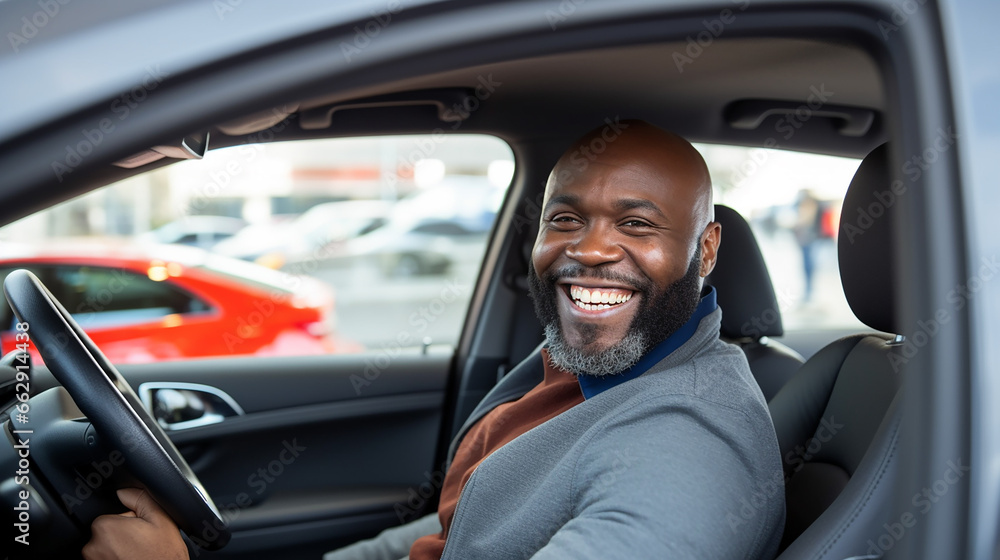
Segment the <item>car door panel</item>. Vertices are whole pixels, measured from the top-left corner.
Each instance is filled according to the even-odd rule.
[[[433,465],[439,432],[447,377],[452,358],[451,351],[433,350],[425,354],[319,356],[295,358],[248,358],[124,365],[119,370],[136,391],[145,383],[201,384],[228,394],[245,414],[225,418],[221,422],[167,432],[231,524],[233,539],[223,551],[200,554],[227,558],[284,557],[322,552],[416,517],[428,505],[427,500],[444,477]],[[38,367],[33,377],[37,391],[56,385],[46,368]],[[207,526],[201,538],[212,538],[212,529]]]

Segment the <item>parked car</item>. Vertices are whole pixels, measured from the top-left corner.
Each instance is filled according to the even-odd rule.
[[[231,238],[218,244],[213,250],[217,253],[255,262],[273,269],[280,269],[284,266],[311,260],[321,260],[339,251],[340,245],[357,236],[376,230],[386,223],[386,218],[392,205],[388,202],[376,200],[356,200],[318,204],[295,218],[250,226]]]
[[[292,215],[280,215],[271,217],[268,221],[251,224],[236,234],[213,247],[213,252],[229,257],[248,261],[255,262],[263,256],[276,251],[292,242],[291,226],[296,216]]]
[[[349,241],[344,246],[344,253],[357,260],[376,258],[384,275],[395,277],[444,274],[455,264],[477,264],[482,258],[482,250],[505,192],[478,179],[465,180],[452,179],[449,183],[418,192],[397,203],[385,225]]]
[[[206,249],[210,249],[218,243],[231,237],[247,226],[247,222],[241,219],[223,216],[198,216],[186,217],[169,223],[140,236],[139,241],[143,243],[156,244],[175,244],[186,245]]]
[[[172,246],[137,247],[101,245],[50,245],[11,257],[0,256],[0,278],[22,267],[33,272],[44,283],[112,362],[124,364],[154,362],[166,359],[248,355],[267,356],[319,354],[341,351],[352,347],[334,337],[334,294],[326,285],[307,277],[296,277],[193,248]],[[16,334],[10,307],[5,304],[0,309],[0,341],[4,348],[13,348]]]

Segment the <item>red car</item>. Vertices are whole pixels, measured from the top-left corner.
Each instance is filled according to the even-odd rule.
[[[103,241],[98,245],[57,245],[41,248],[29,247],[12,256],[9,246],[0,257],[0,281],[14,269],[25,268],[35,273],[65,307],[113,363],[133,363],[197,357],[245,355],[298,355],[350,351],[353,346],[333,338],[333,289],[315,279],[290,275],[186,246],[110,247]],[[0,343],[6,352],[14,347],[12,310],[5,303],[0,310]]]

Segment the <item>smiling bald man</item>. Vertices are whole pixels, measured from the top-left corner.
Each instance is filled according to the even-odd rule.
[[[771,559],[776,554],[784,523],[784,484],[778,448],[767,407],[740,349],[719,340],[721,314],[713,290],[702,285],[714,266],[722,232],[712,216],[711,179],[701,155],[684,139],[637,120],[592,130],[567,151],[550,174],[529,273],[530,294],[546,335],[546,343],[503,378],[475,409],[452,444],[438,512],[327,555],[325,560],[472,559],[630,559],[652,558]],[[177,553],[178,530],[169,530],[153,501],[148,499],[142,514],[95,524],[95,535],[84,555],[90,558],[128,558],[133,551],[115,527],[149,516],[158,528],[144,533],[147,544]]]
[[[577,158],[579,147],[593,146],[602,136],[604,129],[595,130],[586,136],[557,163],[547,185],[540,228],[532,256],[531,291],[539,317],[545,327],[550,359],[563,369],[579,375],[600,376],[618,374],[634,364],[657,343],[667,338],[688,320],[699,301],[702,279],[713,269],[722,229],[713,220],[712,189],[708,170],[699,153],[685,140],[644,123],[626,121],[627,131],[591,159]]]

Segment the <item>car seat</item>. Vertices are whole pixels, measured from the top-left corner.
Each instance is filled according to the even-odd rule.
[[[740,347],[745,354],[751,370],[766,400],[770,400],[798,370],[804,360],[796,351],[770,338],[783,336],[782,317],[769,273],[755,237],[748,223],[738,212],[724,205],[715,205],[715,220],[722,225],[722,242],[718,250],[716,266],[706,279],[706,283],[716,287],[717,301],[723,312],[720,334],[723,339]]]
[[[851,557],[880,557],[882,550],[872,550],[884,530],[882,525],[892,517],[890,508],[898,458],[895,452],[899,427],[899,391],[904,376],[892,354],[899,351],[904,337],[874,333],[849,336],[833,342],[811,357],[769,403],[785,468],[786,526],[779,560],[821,559],[840,560]],[[858,225],[858,209],[868,210],[891,185],[888,148],[883,144],[864,159],[852,181],[843,204],[838,242],[838,252],[842,282],[848,302],[857,318],[875,330],[891,333],[898,332],[894,302],[895,280],[893,261],[895,207],[882,204],[883,215]]]

